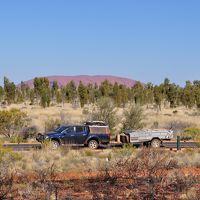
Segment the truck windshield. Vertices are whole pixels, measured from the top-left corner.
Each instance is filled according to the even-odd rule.
[[[63,131],[68,127],[60,126],[62,127],[57,127],[59,128],[55,129],[55,132],[61,133]]]

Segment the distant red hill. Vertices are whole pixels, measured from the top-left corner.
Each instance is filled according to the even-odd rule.
[[[98,75],[94,76],[84,75],[81,75],[77,76],[47,76],[48,79],[51,84],[53,81],[57,81],[59,85],[59,86],[63,86],[67,84],[68,83],[73,80],[77,86],[81,80],[84,85],[93,84],[94,86],[95,82],[98,86],[99,85],[104,81],[107,80],[111,83],[113,84],[116,82],[119,84],[125,85],[128,87],[132,87],[135,83],[136,81],[131,79],[119,77],[114,76],[110,76]],[[24,81],[31,87],[33,87],[33,79],[32,80]]]

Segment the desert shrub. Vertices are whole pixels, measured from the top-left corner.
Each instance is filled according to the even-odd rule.
[[[175,110],[174,109],[173,114],[177,114],[178,112],[179,111]]]
[[[112,99],[107,97],[103,97],[99,99],[93,108],[89,115],[90,120],[96,120],[105,121],[109,126],[112,131],[116,125],[118,121],[117,113],[116,113],[117,111],[115,107],[114,103]]]
[[[84,151],[84,155],[88,157],[94,156],[94,151],[90,150],[91,149],[87,149]]]
[[[9,148],[3,147],[1,143],[0,146],[0,199],[13,199],[14,195],[15,195],[16,189],[14,182],[14,178],[16,174],[15,165],[16,161],[20,161],[22,159],[21,155],[15,152],[14,152]]]
[[[45,121],[45,131],[49,131],[53,130],[59,126],[61,122],[60,121],[59,119],[47,119],[49,120]]]
[[[55,174],[56,172],[56,167],[54,163],[42,162],[42,161],[38,163],[39,165],[34,166],[34,168],[32,172],[32,176],[31,180],[27,180],[29,179],[29,176],[27,174],[24,178],[24,181],[27,182],[26,187],[22,189],[21,188],[20,194],[23,199],[44,199],[48,200],[53,199],[58,199],[58,192],[59,186],[55,180],[56,176]]]
[[[187,192],[191,188],[195,187],[195,184],[197,184],[197,179],[192,176],[186,176],[180,172],[177,165],[177,161],[170,156],[170,153],[167,153],[161,150],[144,149],[140,151],[136,156],[118,160],[115,165],[114,165],[109,169],[105,167],[95,178],[88,180],[87,188],[91,193],[93,199],[131,199],[135,200],[152,199],[166,199],[169,197],[169,193],[174,199],[179,199],[182,194]],[[93,189],[95,184],[95,190]]]
[[[38,130],[36,126],[29,126],[31,127],[27,127],[23,129],[21,134],[20,134],[24,140],[31,139],[29,138],[34,138],[35,136],[38,132]]]
[[[200,129],[198,128],[188,128],[184,129],[183,133],[181,135],[182,137],[192,139],[198,141],[200,141]]]
[[[124,120],[122,122],[123,126],[123,130],[128,130],[139,129],[144,127],[144,122],[143,124],[144,116],[143,111],[141,107],[137,105],[131,104],[125,109],[124,109],[123,113],[124,117]]]
[[[12,198],[13,196],[15,191],[14,184],[14,177],[15,173],[11,171],[10,170],[11,161],[6,159],[2,159],[4,160],[0,160],[0,199],[14,199]]]
[[[159,126],[159,122],[158,121],[154,121],[152,126],[150,127],[153,129],[157,129]]]
[[[18,143],[18,144],[26,141],[24,139],[21,135],[16,134],[18,135],[14,135],[9,138],[9,142],[12,143]]]
[[[200,111],[199,110],[191,113],[185,112],[185,114],[187,114],[189,116],[195,116],[193,117],[198,116],[200,116]]]
[[[0,134],[1,134],[7,137],[11,137],[11,136],[16,134],[25,126],[26,122],[26,117],[27,117],[26,113],[23,112],[18,109],[11,109],[10,111],[6,110],[0,111]]]
[[[167,129],[170,129],[174,131],[174,133],[179,133],[183,131],[184,129],[192,126],[192,124],[188,122],[178,121],[171,121],[165,125],[166,130]]]
[[[90,112],[88,107],[84,107],[82,111],[82,114],[85,115],[89,115]]]
[[[178,162],[179,167],[195,167],[200,168],[200,158],[199,160],[200,155],[200,151],[197,150],[199,149],[185,149],[183,150],[178,152],[177,154],[177,151],[174,155],[174,160],[175,158]]]
[[[129,157],[136,152],[135,150],[137,149],[131,144],[124,144],[123,148],[113,148],[112,151],[113,155],[114,153],[114,157],[119,158],[127,158]]]
[[[21,158],[20,154],[19,154],[15,152],[10,148],[6,147],[2,147],[4,146],[1,144],[0,145],[0,163],[6,156],[7,160],[9,160],[16,161],[21,159]]]

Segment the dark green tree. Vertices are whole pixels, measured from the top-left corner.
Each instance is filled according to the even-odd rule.
[[[5,98],[8,104],[10,104],[15,102],[16,92],[16,87],[14,83],[15,82],[10,82],[8,78],[4,77],[4,84]]]
[[[190,81],[186,81],[186,84],[184,90],[183,88],[182,100],[183,104],[188,108],[192,108],[195,104],[195,91],[193,86],[191,82]]]
[[[120,89],[118,84],[116,81],[113,87],[113,98],[115,103],[117,107],[120,107],[122,102],[122,97],[120,93]]]
[[[124,108],[125,106],[128,101],[128,91],[125,85],[120,85],[119,88],[119,94],[121,98],[121,103]]]
[[[102,82],[99,88],[100,91],[102,96],[107,97],[111,96],[113,92],[113,87],[111,83],[107,80],[106,80]]]
[[[132,91],[133,99],[135,103],[136,104],[140,104],[141,106],[144,102],[145,96],[145,89],[143,85],[142,85],[138,80],[132,88]]]
[[[28,100],[30,92],[30,88],[26,83],[22,81],[20,85],[20,88],[22,96],[23,101],[24,101]]]
[[[77,88],[74,82],[75,81],[71,81],[65,86],[64,91],[65,89],[65,97],[66,101],[72,103],[76,100],[78,95],[77,94]]]
[[[149,82],[150,83],[147,83],[145,87],[146,91],[145,102],[146,103],[152,104],[154,101],[154,88],[153,84]]]
[[[44,108],[50,105],[51,98],[51,94],[49,86],[49,80],[46,78],[45,77],[39,78],[36,77],[34,80],[34,89],[36,96],[40,98],[40,103]]]
[[[53,81],[51,89],[51,95],[52,99],[56,99],[58,90],[59,88],[57,81]]]
[[[170,104],[171,109],[172,108],[176,107],[178,100],[178,86],[174,84],[170,84],[167,91],[167,99]]]
[[[88,99],[87,87],[84,86],[81,80],[79,83],[78,89],[78,93],[80,101],[81,107],[85,107],[83,106],[87,103]]]
[[[155,86],[154,89],[154,98],[155,104],[156,104],[159,111],[161,111],[161,106],[163,98],[162,87],[160,86]]]
[[[195,96],[195,100],[197,108],[200,108],[200,81],[196,80],[193,82]]]
[[[1,102],[4,98],[4,90],[2,86],[0,86],[0,100]]]

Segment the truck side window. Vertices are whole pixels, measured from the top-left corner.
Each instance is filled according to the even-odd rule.
[[[66,133],[70,133],[74,132],[74,127],[70,127],[68,128],[63,132]]]
[[[84,131],[84,127],[80,126],[77,126],[76,129],[76,133],[83,132]]]

